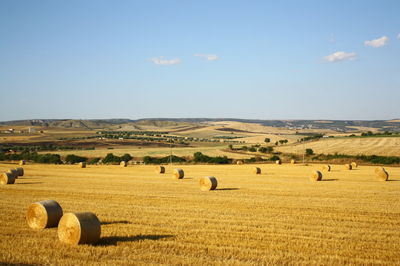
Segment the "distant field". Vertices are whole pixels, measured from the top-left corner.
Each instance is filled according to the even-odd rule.
[[[200,165],[181,166],[185,171],[186,179],[178,180],[171,178],[172,167],[167,166],[167,175],[154,174],[153,166],[131,166],[124,168],[117,166],[89,166],[85,170],[73,165],[25,165],[26,176],[19,179],[15,185],[0,186],[0,263],[18,264],[87,265],[144,265],[153,264],[176,265],[188,264],[195,265],[291,264],[356,265],[378,264],[395,265],[400,261],[400,168],[388,168],[392,182],[375,181],[373,167],[362,166],[352,171],[344,171],[341,166],[333,166],[333,171],[324,175],[326,181],[312,182],[308,180],[309,171],[321,166],[281,165],[258,165],[264,172],[258,176],[251,174],[252,165],[234,165],[222,166]],[[30,203],[45,199],[53,199],[58,201],[66,212],[90,211],[96,213],[102,223],[102,239],[98,245],[73,247],[62,244],[58,241],[56,228],[37,231],[29,229],[24,218],[26,209]],[[215,175],[219,182],[217,191],[201,192],[198,186],[199,177]],[[0,164],[0,172],[9,169],[12,165]]]
[[[321,153],[330,154],[339,153],[353,155],[363,154],[368,155],[400,156],[400,138],[392,137],[379,137],[375,138],[370,137],[366,138],[355,138],[321,139],[321,140],[304,144],[284,146],[275,148],[276,150],[287,153],[304,153],[304,148],[311,148],[317,154]]]
[[[137,148],[113,149],[107,149],[85,150],[58,151],[48,152],[41,152],[44,153],[55,153],[64,156],[69,154],[73,154],[81,156],[90,157],[105,157],[108,153],[112,153],[115,155],[122,155],[126,153],[130,154],[134,157],[141,157],[148,156],[159,157],[170,156],[171,148],[164,148],[160,147],[154,148]],[[220,149],[226,149],[229,145],[224,145],[222,146],[200,147],[178,147],[172,149],[172,154],[178,156],[192,156],[196,152],[201,152],[207,155],[212,156],[227,156],[230,158],[249,158],[253,156],[247,155],[224,152]]]

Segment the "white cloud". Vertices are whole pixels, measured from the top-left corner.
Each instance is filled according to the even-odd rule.
[[[219,57],[217,55],[213,54],[196,54],[193,56],[202,57],[209,61],[214,61],[219,60]]]
[[[386,45],[386,44],[389,39],[387,36],[383,36],[383,37],[376,39],[372,40],[368,40],[363,43],[367,46],[370,46],[376,48],[381,47],[385,45]]]
[[[151,58],[151,61],[156,64],[159,65],[173,65],[181,63],[181,59],[177,58],[173,59],[164,59],[164,56],[161,56],[157,57]]]
[[[397,36],[397,39],[400,39],[400,32]]]
[[[324,57],[325,60],[329,62],[335,62],[349,60],[354,60],[356,57],[356,53],[348,53],[341,51],[339,51]]]

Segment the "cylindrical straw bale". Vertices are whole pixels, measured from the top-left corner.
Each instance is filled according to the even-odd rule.
[[[155,168],[155,172],[160,174],[165,173],[165,167],[163,166],[158,166]]]
[[[45,200],[38,202],[32,203],[28,208],[26,215],[26,219],[29,227],[36,229],[41,229],[53,227],[57,226],[63,214],[63,211],[60,205],[56,201],[52,200]]]
[[[59,223],[58,228],[58,236],[60,241],[64,243],[73,245],[84,244],[95,244],[100,239],[101,231],[101,225],[99,220],[95,214],[90,212],[83,212],[81,213],[67,213],[63,215]]]
[[[379,167],[375,169],[375,172],[378,180],[381,181],[387,181],[389,177],[389,173],[382,167]]]
[[[236,162],[237,165],[242,165],[243,163],[243,161],[239,160],[237,161]]]
[[[16,169],[18,177],[19,176],[23,176],[24,174],[24,169],[21,167],[17,167]]]
[[[199,183],[200,185],[200,189],[203,191],[215,190],[217,187],[217,185],[218,183],[216,178],[212,176],[209,176],[201,178]]]
[[[8,172],[13,175],[16,180],[18,177],[18,171],[15,169],[10,169]]]
[[[280,165],[282,163],[281,160],[276,160],[276,164]]]
[[[325,171],[329,172],[331,170],[331,166],[329,165],[323,165],[322,170]]]
[[[315,170],[311,172],[310,176],[310,180],[313,181],[321,181],[322,179],[322,173],[319,171]]]
[[[295,160],[293,158],[291,161],[291,164],[295,164]]]
[[[352,165],[350,164],[346,164],[343,166],[345,170],[352,170]]]
[[[382,167],[376,167],[374,171],[376,172],[374,173],[377,173],[381,171],[382,171],[386,170]]]
[[[19,163],[20,167],[21,166],[26,164],[26,161],[24,160],[20,160]]]
[[[0,183],[1,185],[14,184],[15,182],[15,177],[12,173],[8,173],[9,172],[5,173],[2,173],[0,176]]]
[[[358,166],[359,165],[355,162],[352,162],[351,164],[353,169],[357,168]]]
[[[86,168],[86,162],[80,162],[79,165],[80,168]]]
[[[183,179],[184,177],[184,171],[182,169],[178,168],[176,169],[174,169],[173,174],[176,179]]]
[[[261,168],[257,167],[254,167],[253,169],[253,173],[256,174],[261,174]]]
[[[120,164],[121,167],[127,167],[127,162],[125,161],[121,161]]]

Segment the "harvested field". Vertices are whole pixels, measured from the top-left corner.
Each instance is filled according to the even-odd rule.
[[[14,264],[54,264],[85,265],[110,264],[114,265],[183,264],[203,265],[218,264],[289,264],[294,263],[306,265],[315,264],[335,265],[348,264],[397,264],[400,260],[400,168],[384,167],[390,174],[390,182],[377,182],[374,167],[360,165],[356,170],[344,171],[342,165],[331,165],[331,172],[325,172],[322,182],[310,182],[309,175],[312,169],[319,169],[321,165],[292,165],[288,164],[240,165],[211,166],[205,165],[166,166],[166,172],[171,173],[174,168],[184,167],[186,177],[181,180],[172,179],[170,175],[159,175],[154,172],[154,166],[92,166],[82,169],[72,165],[29,165],[24,165],[25,175],[16,180],[15,184],[0,187],[0,225],[0,262]],[[25,220],[25,212],[30,203],[52,198],[59,202],[65,212],[94,212],[101,222],[101,239],[97,245],[70,246],[59,242],[56,227],[39,231],[30,229]],[[218,186],[216,190],[205,193],[199,189],[199,178],[212,175],[218,177]],[[266,171],[259,175],[252,174],[251,169],[257,165]],[[0,173],[10,168],[11,164],[0,164]]]
[[[400,137],[370,137],[366,138],[341,138],[325,139],[298,145],[292,145],[277,147],[276,150],[287,153],[295,153],[299,154],[304,153],[304,149],[309,148],[313,149],[314,153],[319,154],[319,153],[330,154],[338,153],[342,154],[357,155],[361,154],[366,155],[398,156],[400,156]]]

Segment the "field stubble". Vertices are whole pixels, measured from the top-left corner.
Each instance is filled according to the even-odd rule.
[[[153,166],[131,166],[124,168],[117,166],[89,166],[85,169],[66,165],[25,165],[25,176],[19,178],[15,185],[0,186],[0,240],[0,263],[65,264],[144,264],[345,264],[397,264],[400,259],[400,168],[389,168],[391,182],[375,182],[374,167],[361,166],[351,171],[342,170],[342,166],[334,165],[331,172],[322,172],[326,181],[310,182],[308,176],[312,169],[320,169],[321,165],[235,165],[218,166],[204,165],[166,166],[166,174],[156,174]],[[58,241],[56,228],[39,231],[30,229],[25,222],[25,212],[30,203],[45,199],[53,199],[59,202],[65,212],[94,212],[102,223],[102,238],[97,245],[68,246]],[[200,177],[214,175],[218,180],[218,190],[201,192],[198,184]],[[178,167],[185,169],[185,179],[177,180],[172,177],[172,169]],[[255,166],[262,167],[262,175],[254,175],[251,170]],[[8,170],[11,165],[1,164],[0,171]]]

